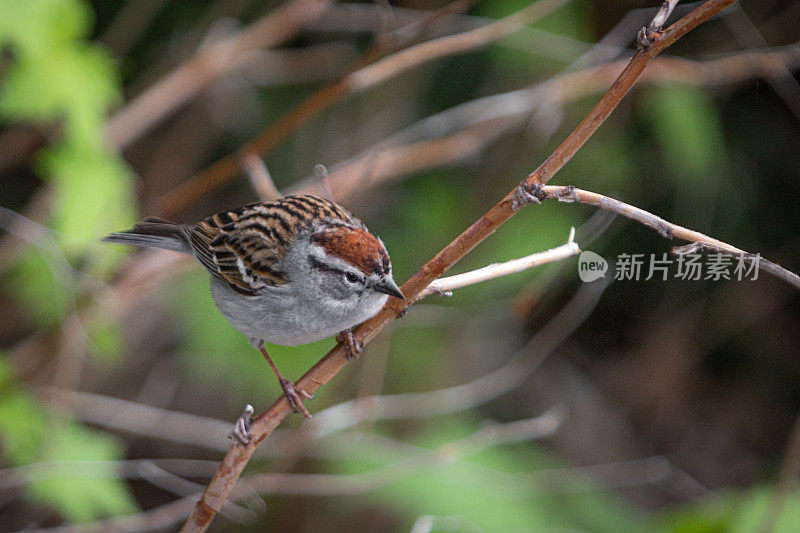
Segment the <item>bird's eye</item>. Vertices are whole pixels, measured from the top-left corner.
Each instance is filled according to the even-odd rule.
[[[360,278],[355,274],[351,272],[347,272],[346,274],[345,272],[345,278],[349,283],[353,283],[354,284],[359,282]]]

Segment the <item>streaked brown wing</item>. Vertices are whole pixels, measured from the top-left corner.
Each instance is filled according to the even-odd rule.
[[[198,223],[192,232],[190,240],[196,257],[214,276],[226,282],[236,291],[246,295],[253,295],[265,287],[280,285],[289,281],[288,276],[281,268],[282,260],[289,246],[299,232],[309,228],[316,221],[327,220],[331,223],[336,223],[363,228],[363,224],[345,209],[330,201],[315,196],[305,195],[301,196],[289,196],[275,201],[250,205],[234,210],[216,214]]]

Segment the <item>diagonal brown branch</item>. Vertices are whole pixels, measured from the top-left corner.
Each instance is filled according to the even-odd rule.
[[[535,187],[546,183],[562,168],[608,117],[642,73],[648,63],[667,47],[695,27],[733,4],[737,0],[709,0],[666,29],[647,50],[638,50],[625,69],[589,114],[556,150],[531,174],[485,214],[423,266],[402,288],[409,301],[413,301],[418,294],[510,218],[533,198],[531,193]],[[232,446],[181,531],[205,531],[222,506],[258,445],[274,430],[291,411],[287,401],[283,396],[253,422],[253,440],[248,446]],[[306,373],[296,384],[311,393],[332,379],[348,362],[343,346],[337,345]],[[359,326],[354,333],[358,341],[365,344],[375,337],[407,308],[405,302],[397,301],[389,304],[375,317]]]

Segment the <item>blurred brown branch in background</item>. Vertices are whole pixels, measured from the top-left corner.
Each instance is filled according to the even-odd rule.
[[[530,88],[484,97],[459,105],[423,119],[349,159],[329,168],[330,189],[335,199],[348,198],[364,186],[373,185],[426,169],[451,165],[475,158],[485,146],[509,130],[521,127],[529,121],[532,114],[545,106],[557,109],[564,104],[596,93],[612,83],[627,62],[616,61],[553,77]],[[754,77],[769,78],[783,76],[786,68],[800,67],[800,43],[756,52],[747,51],[705,61],[698,61],[669,57],[658,57],[641,76],[639,83],[681,83],[710,86],[735,83]],[[315,177],[310,177],[289,188],[289,193],[312,192],[326,196]]]
[[[734,37],[741,46],[762,49],[767,48],[768,44],[748,15],[742,10],[740,5],[736,7],[725,20],[732,31]],[[800,85],[787,67],[782,67],[782,75],[772,76],[766,80],[772,88],[798,120],[800,120]],[[778,64],[774,68],[781,68]]]
[[[421,268],[401,289],[410,302],[435,279],[439,277],[527,203],[539,201],[531,194],[535,187],[545,185],[591,136],[611,113],[641,74],[648,63],[667,47],[695,27],[733,4],[736,0],[709,0],[666,29],[649,48],[638,50],[626,68],[589,114],[556,150],[525,180],[483,216]],[[248,446],[233,446],[227,454],[184,527],[182,531],[204,531],[230,494],[237,480],[259,443],[270,434],[291,411],[286,398],[282,398],[253,421],[253,441]],[[337,345],[295,384],[311,394],[335,376],[348,362],[343,346]],[[366,344],[408,308],[406,302],[392,302],[375,317],[357,328],[353,334],[362,344]]]
[[[253,141],[242,147],[236,152],[216,162],[200,174],[178,186],[162,199],[159,211],[166,216],[172,216],[194,201],[237,176],[241,170],[243,159],[253,154],[264,158],[280,142],[321,111],[348,96],[367,89],[418,65],[455,54],[484,47],[490,43],[505,37],[566,4],[570,0],[541,0],[530,5],[516,13],[480,28],[460,34],[443,37],[416,45],[359,68],[345,75],[337,81],[318,90],[271,126]],[[369,52],[367,62],[375,58]]]
[[[416,450],[400,460],[363,473],[338,475],[324,474],[281,474],[271,473],[254,475],[242,481],[232,499],[245,499],[248,494],[317,495],[333,494],[344,495],[363,494],[406,478],[427,469],[436,469],[491,447],[546,438],[558,430],[568,414],[565,406],[558,405],[539,416],[503,424],[493,423],[483,424],[472,433],[462,438],[448,442],[431,450]],[[180,521],[198,498],[199,492],[159,507],[139,513],[79,526],[31,530],[45,532],[110,531],[155,530],[169,527]],[[188,470],[182,475],[197,476],[198,470],[207,468],[207,461],[163,461],[141,460],[137,461],[121,461],[117,466],[119,474],[129,477],[139,477],[145,474],[152,474],[152,468],[159,463]],[[97,469],[98,464],[75,465],[90,474]],[[29,470],[34,474],[43,469],[37,466]],[[18,469],[17,476],[23,473],[24,469]],[[243,520],[248,518],[239,513]]]
[[[108,125],[109,136],[117,146],[123,147],[134,141],[155,123],[190,99],[211,82],[240,66],[253,51],[276,46],[293,36],[306,23],[322,14],[331,2],[327,0],[292,0],[266,15],[238,34],[228,37],[199,50],[192,58],[146,90],[110,118]]]

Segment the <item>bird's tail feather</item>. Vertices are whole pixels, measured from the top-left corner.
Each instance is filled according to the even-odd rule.
[[[186,253],[192,253],[189,241],[190,230],[185,226],[154,217],[142,221],[129,230],[110,234],[100,239],[104,242],[118,243],[143,247],[154,247]]]

